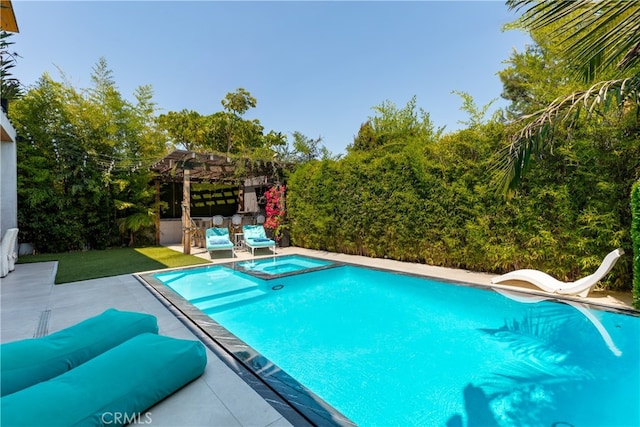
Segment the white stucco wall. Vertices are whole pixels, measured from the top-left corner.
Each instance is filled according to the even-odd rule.
[[[160,219],[160,245],[171,245],[180,244],[182,241],[182,219]]]
[[[17,218],[17,163],[16,132],[3,111],[0,114],[0,124],[12,141],[0,141],[0,236],[4,235],[5,229],[18,227]]]

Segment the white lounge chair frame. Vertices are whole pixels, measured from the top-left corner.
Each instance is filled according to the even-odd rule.
[[[5,235],[4,235],[0,244],[0,278],[9,275],[7,274],[15,269],[15,262],[18,257],[18,253],[16,247],[19,228],[11,228],[6,230]]]
[[[213,258],[212,253],[215,251],[224,251],[228,250],[231,251],[231,258],[235,257],[234,243],[230,239],[230,235],[228,229],[224,227],[211,227],[205,231],[205,244],[206,248],[209,253],[210,257]],[[210,244],[210,238],[212,237],[222,238],[227,239],[228,243]]]
[[[607,274],[611,271],[619,257],[624,253],[624,249],[618,248],[610,253],[606,256],[598,269],[592,274],[574,282],[562,282],[547,274],[538,270],[528,269],[517,270],[494,278],[490,282],[497,284],[509,281],[521,281],[530,283],[547,292],[568,295],[577,295],[581,297],[586,297],[593,286],[594,286]]]
[[[243,234],[244,244],[247,249],[251,252],[252,256],[255,256],[255,249],[266,248],[272,249],[273,255],[276,255],[276,242],[270,239],[266,241],[256,242],[254,239],[257,237],[266,239],[266,234],[263,225],[244,225],[243,228]]]

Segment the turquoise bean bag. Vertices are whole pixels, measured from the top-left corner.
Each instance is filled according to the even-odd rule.
[[[57,376],[66,372],[102,353],[142,333],[158,333],[157,319],[152,315],[108,309],[103,313],[45,337],[32,339],[28,339],[2,344],[0,348],[0,396],[4,396]]]
[[[153,422],[153,413],[141,413],[202,374],[206,365],[206,352],[202,342],[182,340],[153,334],[141,334],[57,377],[1,398],[0,405],[3,426],[87,426],[120,425],[136,421],[146,424]]]

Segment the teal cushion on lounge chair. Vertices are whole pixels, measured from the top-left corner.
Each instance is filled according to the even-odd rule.
[[[152,334],[141,334],[116,347],[57,377],[1,398],[0,407],[3,425],[12,426],[94,426],[127,424],[144,411],[202,374],[206,366],[206,350],[200,341],[189,341]],[[142,415],[142,422],[147,419]]]
[[[249,239],[266,238],[266,233],[264,227],[261,225],[243,225],[243,234],[245,239]]]
[[[109,309],[99,315],[88,319],[70,327],[41,338],[28,339],[2,344],[0,348],[0,396],[4,396],[57,376],[118,345],[139,334],[158,332],[157,320],[153,315]]]
[[[219,237],[217,238],[211,238],[208,240],[208,244],[212,246],[217,245],[223,245],[228,244],[231,242],[229,240],[224,238]]]
[[[275,251],[276,242],[266,237],[266,233],[264,227],[261,225],[244,225],[243,228],[243,235],[246,246],[252,249],[253,254],[253,249],[258,248],[273,247]]]

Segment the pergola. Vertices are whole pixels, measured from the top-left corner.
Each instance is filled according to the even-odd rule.
[[[191,250],[191,214],[190,210],[191,182],[233,184],[238,185],[247,178],[275,175],[279,174],[286,166],[273,161],[252,160],[247,158],[231,159],[224,155],[203,153],[185,150],[175,150],[154,164],[150,169],[158,175],[155,181],[156,195],[156,205],[160,204],[160,183],[165,182],[183,182],[182,216],[183,248],[183,253],[190,254]],[[160,215],[158,210],[156,216],[156,244],[160,238]]]

